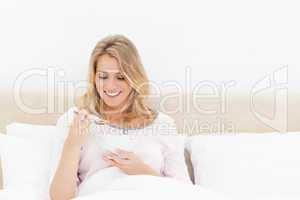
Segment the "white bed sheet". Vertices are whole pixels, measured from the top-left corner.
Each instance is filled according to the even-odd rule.
[[[85,190],[84,194],[72,199],[73,200],[97,200],[101,199],[110,200],[128,199],[133,200],[138,200],[142,199],[146,200],[163,199],[170,199],[174,200],[179,199],[200,200],[241,200],[239,199],[248,200],[295,200],[300,198],[298,197],[265,197],[250,197],[246,195],[233,198],[226,197],[204,188],[198,185],[193,185],[178,181],[174,179],[170,178],[157,177],[144,175],[138,175],[136,176],[131,176],[120,178],[100,187],[99,190],[95,191],[90,190],[89,187],[95,188],[95,184],[99,184],[94,179],[90,179],[91,181],[85,183]],[[38,200],[49,200],[48,194],[41,194],[32,187],[29,186],[25,188],[18,188],[6,190],[0,190],[0,200],[19,200],[23,199]]]

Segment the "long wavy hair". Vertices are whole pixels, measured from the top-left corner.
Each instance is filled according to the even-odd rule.
[[[120,72],[124,75],[126,80],[132,88],[132,92],[130,93],[125,108],[127,108],[123,111],[122,126],[128,127],[129,123],[134,119],[141,117],[146,118],[146,124],[152,122],[155,117],[157,112],[149,107],[146,100],[150,93],[149,81],[143,66],[136,47],[129,39],[121,35],[111,35],[104,38],[97,43],[91,55],[90,60],[88,76],[88,87],[86,93],[77,99],[76,106],[81,109],[85,109],[89,112],[107,121],[107,116],[104,111],[104,101],[100,96],[96,88],[96,78],[97,62],[99,57],[106,54],[116,59],[120,67]]]

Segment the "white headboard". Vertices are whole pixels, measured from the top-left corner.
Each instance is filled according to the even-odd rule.
[[[251,100],[251,95],[244,93],[230,93],[225,97],[197,97],[187,94],[180,94],[169,93],[150,98],[150,105],[174,118],[177,124],[178,132],[191,135],[201,133],[228,132],[226,131],[245,132],[269,132],[285,130],[292,131],[300,131],[300,124],[298,121],[300,118],[300,112],[297,111],[300,107],[300,93],[289,93],[286,104],[284,101],[280,101],[272,96],[264,96],[256,97]],[[33,92],[22,93],[22,101],[24,105],[20,106],[20,102],[16,101],[12,92],[0,93],[1,101],[0,126],[0,132],[5,133],[5,126],[14,121],[42,124],[55,124],[58,117],[70,107],[73,106],[74,98],[60,97],[55,96],[51,98],[54,103],[49,103],[46,94]],[[44,108],[46,112],[39,114],[29,113],[25,110],[29,108],[33,110]],[[285,114],[285,106],[287,110]]]

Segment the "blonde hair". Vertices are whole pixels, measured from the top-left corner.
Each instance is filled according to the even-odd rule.
[[[132,120],[143,116],[146,118],[146,123],[152,122],[157,113],[146,105],[146,97],[150,94],[149,81],[141,61],[137,50],[134,44],[127,38],[121,35],[112,35],[106,37],[97,43],[91,55],[88,76],[89,85],[85,94],[79,98],[76,104],[80,109],[85,109],[92,114],[99,116],[102,120],[107,120],[107,117],[103,111],[104,100],[100,96],[96,88],[95,77],[96,79],[97,62],[100,56],[104,55],[108,55],[116,59],[119,64],[121,73],[125,76],[126,80],[132,88],[132,91],[129,95],[127,106],[124,112],[123,125],[127,126]]]

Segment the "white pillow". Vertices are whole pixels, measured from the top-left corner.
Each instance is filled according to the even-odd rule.
[[[3,184],[4,188],[10,188],[27,184],[36,185],[43,190],[48,192],[50,184],[55,172],[57,164],[60,158],[61,149],[68,130],[65,128],[47,125],[39,125],[20,123],[13,123],[6,126],[7,133],[5,147],[1,154],[3,154],[2,160],[3,174]],[[23,168],[22,163],[26,163]],[[14,167],[7,167],[9,166],[16,166]]]
[[[16,136],[20,138],[37,140],[46,141],[60,140],[64,140],[67,135],[67,128],[59,127],[54,126],[56,125],[42,125],[23,123],[16,123],[16,122],[10,124],[6,126],[6,131],[7,135]]]
[[[300,196],[300,158],[299,154],[300,150],[300,133],[278,134],[253,134],[225,135],[210,135],[194,136],[189,139],[189,149],[191,154],[191,158],[194,169],[195,183],[222,193],[228,194],[233,196],[237,195],[250,196],[266,196],[270,195],[275,196]]]
[[[41,193],[41,191],[38,191],[35,187],[28,185],[24,186],[26,187],[17,188],[13,188],[0,190],[0,199],[3,200],[19,200],[23,199],[38,200],[45,200],[50,198],[44,193]]]
[[[49,156],[51,152],[49,150],[50,148],[48,143],[40,142],[39,143],[32,141],[27,140],[13,136],[9,136],[1,134],[0,136],[1,144],[0,152],[1,158],[2,167],[3,175],[3,188],[7,189],[21,187],[27,185],[33,185],[38,188],[42,190],[46,189],[48,180],[48,176],[47,176],[49,168],[48,166]]]

